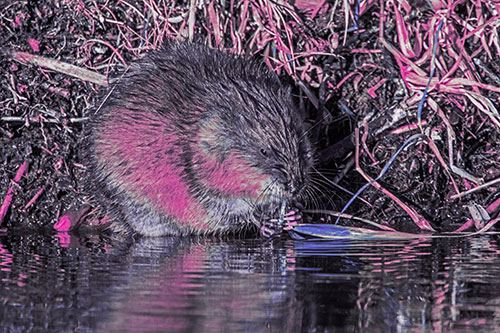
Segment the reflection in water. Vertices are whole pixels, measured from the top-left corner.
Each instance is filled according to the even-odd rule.
[[[497,237],[488,236],[466,239],[426,239],[396,242],[300,242],[288,240],[263,243],[259,240],[188,239],[172,238],[143,239],[133,244],[110,243],[98,238],[74,239],[68,247],[62,247],[59,240],[52,237],[0,235],[0,331],[65,331],[69,330],[88,331],[198,331],[207,332],[320,331],[341,329],[345,331],[399,331],[418,330],[447,331],[494,330],[500,321],[500,257]]]

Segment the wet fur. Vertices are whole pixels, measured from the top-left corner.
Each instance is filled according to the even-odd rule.
[[[238,232],[252,225],[259,226],[262,214],[276,211],[283,198],[299,201],[309,183],[309,172],[312,166],[311,145],[304,129],[304,122],[292,102],[289,87],[283,84],[276,75],[259,62],[214,50],[198,44],[167,42],[160,50],[152,52],[134,64],[118,82],[111,87],[102,104],[93,114],[86,134],[88,145],[86,159],[88,164],[87,189],[118,225],[142,235],[155,236]]]

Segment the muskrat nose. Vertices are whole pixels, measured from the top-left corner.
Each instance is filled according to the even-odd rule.
[[[289,185],[289,181],[287,173],[283,170],[278,168],[273,168],[271,172],[272,177],[280,183],[284,185]]]

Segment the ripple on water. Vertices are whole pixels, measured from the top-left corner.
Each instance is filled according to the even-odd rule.
[[[352,242],[311,242],[285,241],[263,242],[259,240],[182,239],[174,238],[143,239],[132,244],[114,243],[98,237],[73,240],[70,246],[62,247],[56,238],[40,236],[4,236],[0,237],[0,331],[50,330],[61,331],[76,329],[80,331],[111,330],[134,331],[201,331],[206,332],[235,331],[315,331],[340,329],[352,331],[435,330],[453,331],[494,330],[499,323],[500,303],[500,269],[499,242],[497,236],[483,236],[466,239],[417,239],[404,241]]]

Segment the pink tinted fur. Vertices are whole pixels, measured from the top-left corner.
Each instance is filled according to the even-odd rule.
[[[263,191],[266,181],[269,180],[269,176],[264,175],[255,168],[250,165],[241,155],[234,152],[227,156],[223,163],[218,163],[215,158],[202,151],[199,151],[201,162],[201,167],[200,169],[203,173],[205,184],[208,188],[214,189],[233,197],[240,197],[244,196],[256,199]]]
[[[189,194],[188,186],[181,177],[182,168],[176,166],[180,163],[181,147],[174,145],[177,137],[174,133],[165,130],[164,120],[157,118],[151,114],[147,114],[147,124],[126,116],[130,111],[119,109],[111,113],[111,116],[122,120],[114,119],[106,127],[108,131],[99,135],[97,147],[101,160],[111,161],[111,167],[115,170],[109,170],[125,189],[136,197],[145,197],[157,209],[161,210],[166,215],[185,225],[195,227],[199,230],[207,229],[206,221],[208,217],[206,212],[201,204]],[[128,163],[126,168],[112,166],[118,164],[123,160]],[[153,123],[160,127],[150,127]],[[157,154],[163,154],[160,158],[156,157]],[[169,151],[168,155],[165,151]]]

